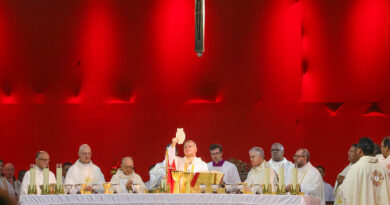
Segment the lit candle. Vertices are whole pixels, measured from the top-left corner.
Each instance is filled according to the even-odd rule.
[[[48,168],[44,168],[43,171],[43,185],[46,186],[49,184],[49,169]]]
[[[281,186],[285,184],[285,170],[283,166],[283,165],[279,167],[279,187],[283,187]]]
[[[62,184],[62,164],[57,164],[56,169],[56,185],[59,186]]]
[[[270,183],[270,167],[266,166],[264,172],[264,183],[268,188],[268,186]]]
[[[30,186],[36,185],[36,171],[35,164],[31,164],[30,167]]]

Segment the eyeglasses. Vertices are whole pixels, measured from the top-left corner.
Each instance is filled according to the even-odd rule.
[[[271,152],[276,152],[283,151],[281,149],[271,149]]]
[[[39,159],[37,160],[48,162],[51,160],[49,159]]]
[[[295,158],[306,157],[304,155],[294,155],[293,158]]]
[[[211,153],[212,157],[213,155],[217,155],[221,154],[221,152],[217,152],[215,153]]]
[[[126,170],[133,170],[134,168],[134,166],[123,166],[123,169]]]

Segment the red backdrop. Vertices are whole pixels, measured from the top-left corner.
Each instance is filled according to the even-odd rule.
[[[93,160],[109,178],[109,169],[123,156],[130,155],[134,157],[138,173],[147,181],[147,170],[150,165],[163,159],[165,146],[175,134],[176,127],[184,127],[188,137],[198,143],[199,156],[206,161],[210,160],[208,146],[212,143],[223,144],[225,158],[232,157],[248,161],[248,150],[254,146],[262,146],[266,152],[266,158],[270,159],[270,145],[276,141],[285,145],[287,159],[291,160],[297,148],[306,147],[311,151],[313,164],[325,166],[329,183],[347,164],[347,149],[362,136],[370,136],[378,143],[383,136],[390,134],[390,84],[385,81],[390,78],[390,2],[386,0],[341,1],[337,0],[245,0],[206,0],[206,50],[203,58],[197,58],[194,49],[194,0],[145,0],[141,1],[75,0],[1,0],[0,5],[0,158],[15,164],[18,169],[27,169],[38,150],[47,150],[51,157],[51,169],[55,163],[76,160],[78,148],[82,143],[91,144],[93,151]]]

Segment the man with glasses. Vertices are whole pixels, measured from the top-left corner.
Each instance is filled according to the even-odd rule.
[[[10,198],[15,199],[15,192],[13,186],[8,182],[6,178],[2,176],[3,170],[3,160],[0,160],[0,190],[4,190],[7,194],[8,192],[9,197],[12,197]]]
[[[294,166],[294,164],[286,159],[284,156],[284,148],[282,144],[278,143],[274,143],[271,147],[271,158],[268,162],[275,172],[276,172],[278,179],[280,179],[279,172],[279,168],[283,166],[285,171],[284,170],[285,184],[286,182],[286,185],[289,180],[291,174],[291,170]]]
[[[211,154],[212,162],[207,163],[208,169],[208,170],[212,170],[222,172],[224,173],[223,180],[225,184],[233,184],[240,183],[241,181],[238,172],[237,167],[233,164],[221,158],[223,154],[222,150],[222,146],[218,144],[212,144],[209,149]]]
[[[121,164],[121,168],[117,170],[116,174],[112,177],[110,182],[113,184],[119,184],[120,186],[120,192],[123,193],[127,193],[132,191],[132,184],[138,184],[140,188],[139,188],[138,192],[144,192],[145,189],[146,191],[146,187],[142,180],[142,179],[139,175],[135,173],[134,168],[134,162],[132,158],[130,157],[124,157],[122,160]]]
[[[35,159],[36,165],[36,180],[37,195],[41,194],[40,186],[38,186],[43,184],[43,169],[45,168],[49,168],[50,159],[49,154],[45,151],[39,151],[36,155]],[[24,176],[23,179],[20,192],[20,196],[25,195],[27,195],[28,187],[30,183],[30,171],[27,171]],[[49,184],[52,183],[56,183],[56,179],[54,174],[52,173],[54,172],[49,171]]]
[[[302,192],[309,196],[315,196],[320,198],[322,203],[320,204],[325,204],[324,193],[324,186],[322,177],[320,173],[310,162],[310,154],[308,150],[303,148],[299,148],[296,152],[294,156],[294,161],[298,168],[298,184],[300,185],[301,191]],[[288,185],[286,190],[290,192],[291,185]]]
[[[105,182],[104,176],[101,171],[99,167],[92,163],[91,158],[92,153],[91,150],[90,146],[86,144],[84,144],[80,146],[79,151],[79,158],[69,169],[66,176],[65,180],[65,184],[85,184],[87,185],[84,191],[92,191],[92,189],[91,185],[94,184],[101,184]]]
[[[360,156],[360,158],[349,170],[343,182],[338,188],[336,197],[335,204],[356,205],[376,204],[389,205],[390,201],[388,187],[388,176],[385,168],[378,163],[378,158],[372,156],[374,151],[374,143],[370,138],[364,137],[359,140],[357,152]]]

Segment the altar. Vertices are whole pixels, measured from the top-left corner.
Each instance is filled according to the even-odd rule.
[[[76,204],[91,205],[96,204],[103,205],[126,204],[142,204],[146,205],[159,204],[178,204],[182,205],[186,204],[190,205],[197,204],[199,205],[204,204],[229,204],[258,205],[262,204],[267,205],[320,205],[321,203],[320,199],[316,197],[297,195],[266,195],[244,194],[71,194],[69,195],[23,195],[20,199],[19,203],[22,205],[37,205],[60,204]]]

